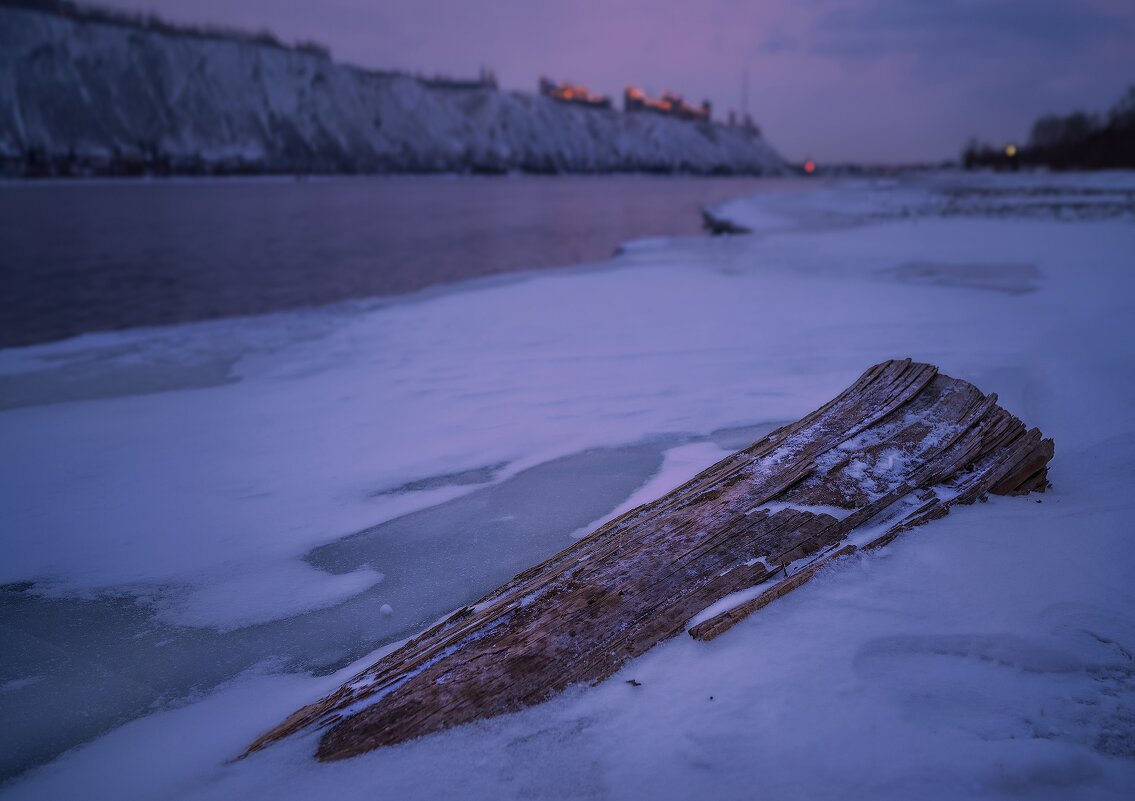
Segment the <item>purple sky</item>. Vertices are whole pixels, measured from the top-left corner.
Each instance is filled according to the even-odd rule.
[[[696,101],[711,99],[718,117],[741,102],[742,71],[749,69],[749,109],[772,143],[789,159],[884,161],[934,160],[956,156],[971,134],[997,143],[1025,138],[1033,120],[1042,113],[1106,109],[1135,78],[1135,3],[1130,0],[640,0],[487,0],[478,3],[465,0],[100,0],[103,5],[152,10],[171,20],[218,23],[251,29],[269,28],[284,40],[313,39],[330,46],[336,60],[368,66],[473,76],[481,64],[494,68],[504,88],[533,91],[539,75],[578,82],[620,100],[624,85],[635,82],[654,94],[670,88]]]

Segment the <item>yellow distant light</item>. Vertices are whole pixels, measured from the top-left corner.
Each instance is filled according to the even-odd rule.
[[[1017,156],[1017,148],[1014,144],[1010,144],[1005,147],[1005,154],[1011,158]]]

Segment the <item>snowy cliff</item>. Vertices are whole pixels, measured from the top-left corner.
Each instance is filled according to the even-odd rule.
[[[12,7],[0,7],[0,158],[10,171],[273,171],[363,172],[378,171],[643,171],[774,174],[784,170],[781,158],[755,131],[663,117],[566,106],[539,96],[484,88],[442,88],[405,75],[373,72],[334,62],[318,52],[269,46],[247,39],[196,37],[136,26],[87,21]]]

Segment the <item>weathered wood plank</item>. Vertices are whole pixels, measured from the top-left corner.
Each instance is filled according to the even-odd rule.
[[[323,761],[343,758],[473,720],[522,709],[578,682],[599,682],[660,641],[679,634],[698,613],[733,592],[768,583],[768,588],[755,598],[693,626],[688,633],[701,640],[716,637],[753,612],[806,582],[830,561],[860,549],[882,547],[901,532],[941,516],[955,503],[971,503],[988,493],[1013,494],[1045,489],[1053,445],[968,383],[939,374],[934,366],[898,360],[875,365],[825,406],[719,462],[665,496],[625,514],[443,621],[371,666],[330,695],[302,709],[250,745],[249,752],[308,727],[326,728],[316,754]]]

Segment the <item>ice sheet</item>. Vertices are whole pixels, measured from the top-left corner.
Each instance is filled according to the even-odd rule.
[[[503,485],[526,469],[596,448],[660,442],[657,461],[609,507],[624,506],[653,473],[652,493],[693,474],[718,452],[708,436],[719,429],[795,419],[833,396],[874,361],[910,355],[999,394],[1003,405],[1057,440],[1052,492],[1038,499],[994,499],[904,536],[879,554],[841,561],[807,586],[709,644],[679,638],[652,651],[600,686],[520,713],[324,767],[312,762],[313,740],[300,737],[239,764],[223,762],[267,726],[336,685],[335,677],[309,678],[284,665],[236,666],[220,689],[175,699],[3,789],[11,798],[104,797],[437,798],[460,786],[465,797],[748,798],[756,787],[772,796],[894,798],[1127,797],[1135,775],[1135,597],[1130,592],[1135,437],[1134,226],[1126,207],[1135,178],[1113,175],[1083,179],[1082,187],[1107,191],[1106,212],[1064,215],[1076,176],[984,178],[971,196],[919,183],[895,186],[915,211],[897,215],[861,186],[827,187],[791,202],[812,215],[795,226],[758,236],[669,241],[627,250],[603,269],[545,275],[384,307],[359,306],[318,317],[289,315],[162,331],[136,332],[0,353],[0,371],[10,383],[83,360],[113,369],[174,339],[194,342],[195,354],[237,354],[225,385],[17,408],[0,414],[0,500],[5,520],[0,582],[36,582],[19,592],[57,603],[118,592],[116,627],[146,631],[155,609],[205,636],[224,631],[251,654],[250,623],[287,622],[354,591],[377,592],[399,572],[390,560],[351,558],[337,574],[303,557],[346,548],[344,537],[410,513]],[[37,712],[17,700],[50,680],[30,668],[0,679],[13,731]],[[972,285],[973,265],[1029,265],[1030,292],[1010,293]],[[261,587],[288,587],[301,570],[305,592],[285,601],[241,599],[237,575]],[[934,264],[936,278],[958,264],[961,281],[908,281],[900,271],[909,264]],[[954,214],[949,197],[995,197],[997,203]],[[441,480],[501,465],[484,484]],[[828,209],[850,209],[836,225],[820,224]],[[1040,188],[1057,199],[1038,210],[1030,200]],[[609,512],[565,526],[562,540]],[[455,525],[454,542],[477,549]]]

